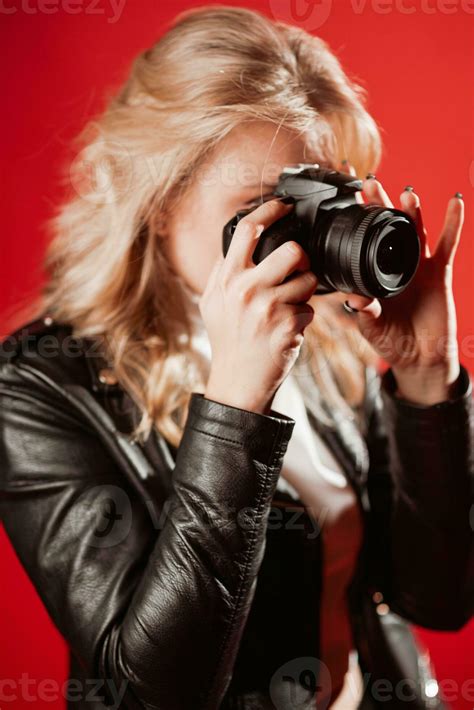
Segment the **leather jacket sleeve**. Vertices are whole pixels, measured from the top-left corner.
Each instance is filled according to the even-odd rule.
[[[93,432],[58,394],[36,390],[22,380],[21,367],[9,364],[0,373],[0,513],[9,538],[52,619],[90,678],[112,679],[117,689],[127,680],[123,707],[174,710],[218,708],[227,688],[256,585],[257,575],[264,553],[267,518],[294,420],[273,410],[266,416],[210,400],[195,392],[191,397],[189,411],[173,474],[172,492],[164,518],[153,525],[145,503],[126,481]],[[104,534],[112,518],[117,522],[111,535]]]
[[[370,458],[367,489],[371,505],[369,520],[369,572],[372,590],[383,593],[383,599],[394,612],[423,627],[442,630],[458,630],[472,617],[474,594],[473,578],[474,568],[473,548],[474,418],[471,378],[462,364],[456,395],[451,399],[428,406],[419,405],[395,396],[396,380],[390,367],[381,377],[373,368],[368,368],[368,398],[372,406],[368,418],[367,442]]]

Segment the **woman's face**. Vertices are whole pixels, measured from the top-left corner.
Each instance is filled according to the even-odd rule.
[[[280,128],[276,136],[277,127],[273,124],[262,122],[251,122],[233,130],[220,144],[209,160],[201,165],[191,184],[177,206],[167,218],[162,234],[166,251],[172,268],[186,283],[191,289],[200,294],[204,291],[209,275],[216,260],[222,252],[222,229],[236,212],[270,195],[277,183],[280,172],[288,164],[304,162],[314,162],[303,139],[293,132]]]

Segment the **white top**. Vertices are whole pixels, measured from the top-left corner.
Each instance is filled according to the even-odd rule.
[[[291,417],[296,421],[285,455],[276,488],[302,501],[321,530],[323,541],[323,573],[321,607],[321,660],[328,666],[333,690],[340,689],[331,705],[327,706],[322,695],[317,700],[333,710],[356,710],[362,694],[362,679],[353,642],[345,593],[354,572],[356,560],[362,539],[362,524],[355,494],[338,462],[326,444],[310,424],[297,377],[292,370],[279,387],[271,404],[273,410]],[[198,307],[199,295],[194,292],[181,280],[187,299],[193,331],[192,348],[200,353],[203,363],[209,367],[212,351],[208,336]]]

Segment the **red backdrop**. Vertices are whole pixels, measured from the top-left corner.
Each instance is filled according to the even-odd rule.
[[[315,0],[269,0],[240,3],[302,26],[328,40],[352,76],[369,89],[369,108],[384,131],[385,155],[378,173],[397,207],[399,193],[407,183],[414,185],[422,198],[431,247],[436,243],[448,198],[458,190],[465,194],[466,223],[454,265],[454,284],[459,324],[458,332],[462,361],[473,374],[474,346],[471,311],[474,250],[472,211],[474,178],[474,155],[472,139],[472,62],[474,2],[468,0]],[[8,331],[8,317],[31,298],[41,282],[40,260],[47,236],[41,224],[60,197],[59,168],[70,155],[69,141],[90,115],[101,109],[103,93],[114,89],[126,75],[132,58],[160,35],[165,21],[193,3],[181,0],[168,7],[164,2],[115,0],[0,0],[0,36],[5,60],[2,66],[3,129],[4,185],[0,307],[2,335]],[[52,625],[6,537],[0,529],[0,552],[3,583],[0,587],[1,634],[0,653],[0,681],[9,681],[0,686],[0,705],[3,710],[35,706],[40,709],[65,707],[60,688],[68,673],[65,643]],[[439,678],[445,683],[454,709],[469,710],[474,706],[473,622],[456,634],[415,629],[429,648]]]

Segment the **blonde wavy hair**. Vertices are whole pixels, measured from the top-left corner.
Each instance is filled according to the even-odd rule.
[[[135,440],[145,440],[154,426],[173,446],[179,446],[192,391],[204,390],[203,372],[188,342],[191,332],[181,286],[165,257],[158,237],[160,215],[173,208],[200,164],[232,129],[247,121],[266,121],[302,133],[328,166],[336,166],[346,157],[360,176],[375,170],[381,157],[381,138],[376,124],[365,108],[365,91],[345,74],[340,63],[321,38],[252,10],[214,4],[181,12],[155,44],[134,59],[128,79],[116,94],[108,98],[104,112],[90,120],[73,143],[81,152],[64,179],[71,191],[47,224],[52,233],[44,264],[49,278],[38,301],[38,310],[72,326],[75,335],[101,340],[102,351],[120,383],[138,405],[141,419],[133,433]],[[376,364],[376,356],[347,315],[342,315],[341,303],[326,297],[315,302],[316,316],[305,331],[304,352],[327,409],[347,415],[362,403],[366,364]],[[90,180],[90,166],[96,171]]]

